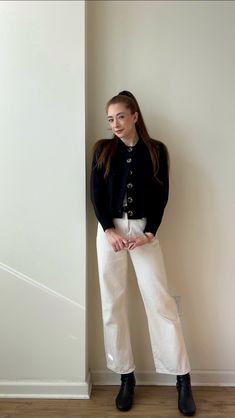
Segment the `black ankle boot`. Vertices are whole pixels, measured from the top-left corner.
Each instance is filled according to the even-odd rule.
[[[182,375],[177,375],[177,382],[176,386],[178,391],[178,407],[180,412],[185,416],[191,416],[195,415],[196,407],[192,394],[190,375],[189,372],[188,374]]]
[[[134,372],[130,372],[132,373],[125,374],[121,374],[121,385],[120,390],[116,399],[116,404],[117,408],[121,411],[128,411],[132,406],[134,394],[134,390],[136,381],[135,379]]]

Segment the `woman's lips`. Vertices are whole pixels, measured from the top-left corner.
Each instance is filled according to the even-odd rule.
[[[117,133],[118,133],[118,134],[122,132],[124,130],[118,130],[114,132]]]

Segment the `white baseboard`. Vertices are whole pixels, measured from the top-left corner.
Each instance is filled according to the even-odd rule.
[[[86,382],[66,382],[62,381],[54,382],[34,381],[30,380],[12,381],[6,381],[0,380],[0,398],[22,398],[55,399],[90,399],[92,384],[99,385],[120,385],[120,375],[107,370],[91,370],[89,374]],[[206,371],[198,370],[191,370],[191,376],[192,386],[228,386],[235,387],[235,371],[222,371],[210,370]],[[162,374],[156,373],[153,371],[135,371],[137,385],[157,385],[174,386],[176,381],[175,375]]]
[[[49,382],[28,380],[12,381],[6,381],[0,380],[0,398],[24,398],[67,399],[89,399],[91,394],[91,380],[89,372],[86,382],[71,382],[57,381]]]
[[[223,371],[209,370],[205,371],[201,370],[193,370],[190,372],[191,378],[192,386],[235,386],[235,371]],[[135,373],[138,386],[139,385],[166,385],[168,386],[175,385],[176,379],[175,375],[164,374],[160,374],[153,371],[136,371]],[[117,373],[113,373],[107,370],[91,370],[91,376],[92,384],[99,385],[120,385],[120,377]]]

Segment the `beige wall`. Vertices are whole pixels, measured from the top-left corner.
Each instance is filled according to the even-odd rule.
[[[235,116],[235,3],[223,1],[181,1],[88,1],[88,8],[88,122],[88,152],[97,138],[110,136],[105,118],[104,106],[108,99],[122,89],[129,89],[137,96],[151,135],[164,141],[168,146],[171,158],[170,198],[159,233],[165,259],[171,294],[181,296],[182,324],[191,362],[194,383],[235,384],[235,319],[234,296],[235,292],[234,233],[235,194],[234,190]],[[95,237],[96,221],[89,201],[89,307],[90,365],[94,382],[115,382],[116,377],[106,372],[104,353],[95,249]],[[134,353],[139,379],[143,382],[173,382],[170,378],[155,375],[145,316],[133,275],[130,276],[130,312]]]
[[[1,335],[0,354],[0,396],[67,397],[87,397],[89,393],[89,383],[87,375],[86,340],[86,277],[85,150],[85,2],[35,1],[0,2],[0,143],[1,154],[0,175],[1,204],[0,209],[0,330]]]

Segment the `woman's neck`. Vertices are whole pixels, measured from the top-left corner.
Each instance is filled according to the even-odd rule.
[[[127,138],[119,138],[126,144],[124,145],[129,146],[131,147],[136,145],[139,139],[137,133],[134,133],[133,136],[131,136]]]

